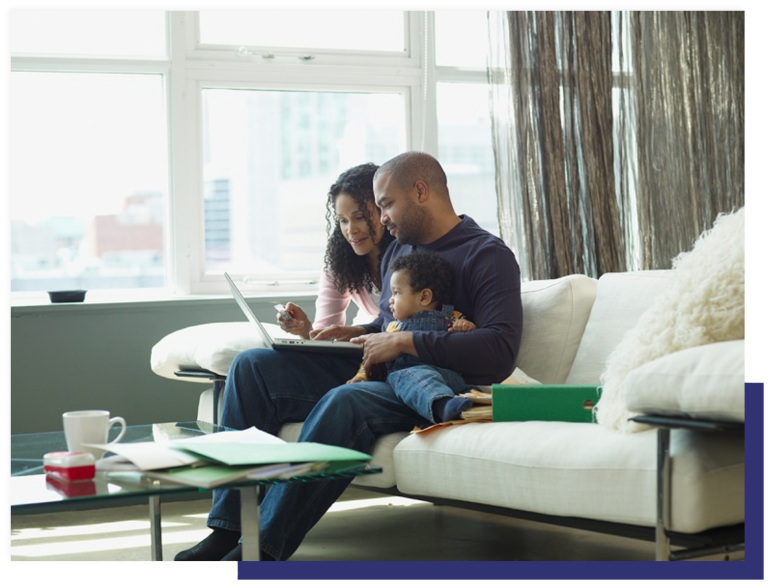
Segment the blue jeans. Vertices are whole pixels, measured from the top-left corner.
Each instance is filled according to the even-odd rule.
[[[360,359],[302,352],[276,351],[269,349],[254,349],[238,354],[231,366],[224,389],[221,425],[241,430],[252,426],[275,435],[284,423],[305,421],[298,441],[310,441],[340,446],[370,453],[377,438],[388,433],[410,430],[428,423],[399,399],[386,382],[369,382],[345,384],[358,370]],[[263,551],[278,560],[285,560],[294,553],[308,532],[350,484],[349,479],[305,483],[272,485],[262,502],[260,513],[260,544]],[[213,505],[207,523],[209,527],[240,531],[240,500],[237,490],[221,489],[214,491]]]
[[[464,391],[467,386],[462,377],[454,371],[425,364],[415,357],[408,355],[403,355],[388,365],[390,372],[387,377],[386,381],[394,391],[397,397],[424,418],[435,424],[432,408],[434,401],[441,398],[450,398]]]

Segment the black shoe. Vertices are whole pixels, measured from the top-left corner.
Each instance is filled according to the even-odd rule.
[[[174,557],[174,561],[219,561],[236,547],[240,538],[240,532],[227,530],[219,528],[215,528],[209,536],[191,548],[181,551]]]
[[[231,550],[231,551],[221,558],[221,561],[242,561],[242,547],[239,542],[236,547]]]
[[[222,556],[221,561],[242,561],[242,545],[239,543],[235,548],[223,557]],[[275,559],[261,550],[260,555],[260,561],[275,561]]]

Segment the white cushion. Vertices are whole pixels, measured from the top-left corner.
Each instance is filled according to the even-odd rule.
[[[595,300],[570,372],[566,379],[566,384],[598,384],[608,358],[613,349],[619,344],[625,333],[635,325],[639,318],[650,306],[655,299],[666,290],[672,277],[670,270],[659,270],[618,273],[606,273],[599,278]]]
[[[683,415],[706,419],[729,421],[745,421],[745,340],[737,340],[704,345],[679,351],[659,358],[630,371],[626,378],[624,393],[625,403],[629,411],[640,413],[651,413],[665,415]]]
[[[656,468],[657,432],[649,431],[633,434],[619,434],[595,423],[531,422],[474,423],[446,428],[425,434],[413,434],[399,443],[394,452],[397,488],[407,495],[454,499],[544,514],[593,519],[652,527],[656,518]],[[742,434],[713,433],[707,434],[677,430],[672,433],[672,530],[690,533],[700,532],[714,527],[739,523],[744,520],[744,459]]]
[[[745,317],[744,208],[734,213],[720,215],[714,223],[714,228],[701,234],[691,251],[681,254],[673,260],[671,283],[640,318],[607,359],[606,370],[601,374],[602,395],[595,409],[597,423],[624,432],[636,432],[637,426],[629,421],[634,414],[626,409],[623,398],[623,391],[628,373],[639,366],[677,351],[717,342],[743,339],[745,335]]]
[[[519,354],[516,365],[529,376],[543,383],[558,384],[564,382],[571,368],[594,301],[597,281],[584,275],[570,275],[559,279],[522,282],[522,300],[524,324]]]
[[[224,376],[228,373],[230,365],[237,354],[244,350],[266,346],[252,324],[245,322],[211,323],[187,327],[168,334],[155,345],[151,352],[151,367],[154,372],[162,377],[177,379],[174,372],[184,368],[202,368]],[[284,332],[275,324],[263,324],[272,337],[293,337]],[[198,380],[210,384],[209,380]]]

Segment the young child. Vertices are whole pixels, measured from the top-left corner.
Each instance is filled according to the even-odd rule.
[[[387,332],[426,330],[465,332],[473,330],[477,327],[448,304],[452,289],[452,269],[448,262],[435,252],[423,249],[417,249],[407,255],[397,258],[392,264],[390,308],[395,320],[386,327]],[[402,401],[426,419],[434,423],[459,419],[461,412],[472,406],[470,399],[455,396],[468,388],[460,374],[452,370],[425,364],[412,355],[402,355],[386,365],[387,375],[385,379]],[[349,383],[367,380],[363,367]]]

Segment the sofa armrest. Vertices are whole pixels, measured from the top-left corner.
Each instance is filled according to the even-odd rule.
[[[152,348],[150,361],[153,372],[160,376],[174,379],[178,378],[177,371],[184,370],[206,370],[221,376],[227,376],[231,363],[237,354],[247,349],[267,347],[253,324],[247,321],[237,322],[209,323],[187,327],[168,334]],[[272,337],[296,337],[282,331],[277,324],[263,324]],[[198,379],[205,383],[205,379]]]
[[[687,349],[667,355],[643,365],[631,371],[626,378],[624,398],[628,410],[635,413],[729,422],[745,422],[745,344],[744,339],[710,344]]]

